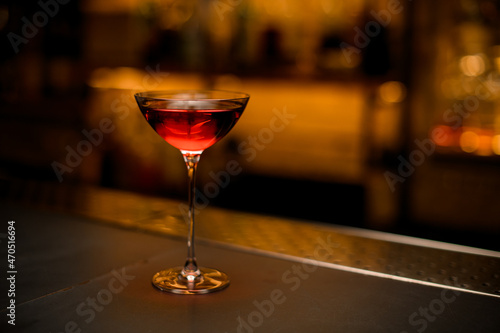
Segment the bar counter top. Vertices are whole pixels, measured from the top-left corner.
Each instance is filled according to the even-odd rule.
[[[48,183],[1,182],[3,196],[0,202],[1,227],[0,234],[3,278],[1,285],[3,296],[14,287],[15,294],[2,299],[1,332],[298,332],[497,332],[500,326],[500,253],[491,251],[360,229],[225,210],[207,207],[198,212],[196,229],[196,254],[200,265],[221,269],[229,275],[231,283],[227,289],[207,295],[175,295],[156,290],[151,283],[151,277],[158,270],[183,264],[185,258],[187,227],[183,217],[183,202],[99,188],[62,186]],[[15,261],[9,263],[7,249],[9,220],[15,232]],[[14,311],[6,307],[13,298],[16,302]]]

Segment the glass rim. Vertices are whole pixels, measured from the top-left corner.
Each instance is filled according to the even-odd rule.
[[[166,90],[155,90],[139,92],[135,93],[134,97],[154,100],[173,101],[179,101],[208,100],[213,101],[236,100],[244,100],[249,99],[250,94],[237,91],[226,90],[212,89],[168,89]],[[222,96],[213,98],[209,96],[212,93],[227,94],[227,97]],[[208,95],[205,98],[198,98],[194,96],[197,94],[204,94],[204,93]],[[190,94],[190,97],[175,97],[176,94]],[[165,95],[169,95],[168,97]]]

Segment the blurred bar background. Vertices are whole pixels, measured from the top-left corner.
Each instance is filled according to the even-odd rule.
[[[151,0],[44,0],[36,1],[0,1],[1,52],[0,57],[0,178],[100,186],[184,200],[187,192],[187,175],[180,153],[161,140],[145,123],[132,97],[135,91],[186,88],[213,88],[248,92],[252,97],[243,117],[228,136],[203,154],[198,175],[199,202],[227,208],[374,229],[480,247],[500,250],[500,36],[500,1],[486,0],[434,1],[382,0]],[[229,161],[237,161],[242,171],[226,181],[222,175]]]

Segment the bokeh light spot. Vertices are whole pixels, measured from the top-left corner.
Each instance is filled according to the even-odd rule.
[[[467,55],[469,56],[465,56],[460,59],[460,68],[463,73],[468,76],[478,76],[485,72],[485,64],[484,60],[481,55]]]
[[[398,103],[404,100],[406,96],[406,88],[401,82],[395,81],[389,81],[382,84],[379,89],[379,94],[382,100],[387,103]]]
[[[464,132],[463,132],[460,138],[460,146],[463,151],[469,153],[471,153],[477,150],[479,146],[479,135],[471,131],[466,131]]]

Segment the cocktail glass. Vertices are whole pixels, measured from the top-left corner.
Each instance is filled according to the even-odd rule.
[[[189,204],[188,217],[189,229],[187,243],[187,258],[183,267],[176,267],[163,270],[155,274],[152,281],[153,285],[163,291],[180,294],[202,294],[220,290],[229,285],[229,277],[218,269],[199,267],[196,260],[194,239],[195,235],[195,212],[194,208],[195,192],[195,177],[197,165],[204,150],[223,138],[233,127],[241,116],[249,99],[249,95],[244,93],[215,90],[174,90],[172,91],[155,91],[136,93],[135,97],[141,111],[147,121],[156,132],[168,143],[180,150],[187,167],[189,182],[189,193],[188,200]]]

